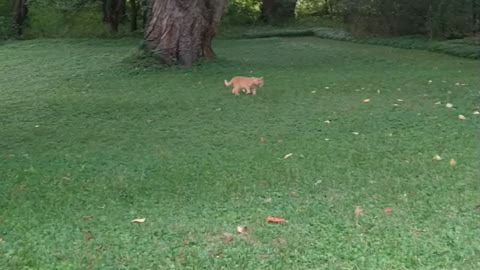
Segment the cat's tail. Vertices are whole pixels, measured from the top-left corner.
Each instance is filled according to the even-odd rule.
[[[232,79],[229,83],[227,80],[224,80],[225,85],[228,87],[232,85]]]

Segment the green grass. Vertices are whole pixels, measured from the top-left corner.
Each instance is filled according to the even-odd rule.
[[[214,47],[220,59],[216,63],[197,65],[193,69],[132,66],[130,59],[138,40],[43,40],[6,43],[0,47],[0,176],[0,269],[479,269],[480,241],[479,212],[478,127],[480,117],[471,113],[479,109],[480,62],[432,53],[311,38],[217,40]],[[256,96],[233,96],[222,81],[234,75],[264,76],[265,83]],[[289,223],[279,225],[267,224],[264,219],[270,215],[284,217]],[[236,225],[246,225],[251,229],[248,237],[235,234]],[[236,235],[230,244],[221,239],[225,231]],[[356,206],[364,208],[363,216],[354,218]],[[130,224],[133,218],[147,218],[144,224]],[[94,235],[90,242],[83,238],[88,230]],[[382,213],[385,207],[393,207],[393,214]],[[457,160],[456,168],[449,165],[449,159]],[[458,120],[459,113],[468,117],[465,121]],[[448,101],[454,105],[450,110],[444,106]],[[282,160],[287,153],[294,153],[288,160]],[[444,160],[432,161],[437,153]]]
[[[245,31],[241,34],[237,34],[237,37],[250,38],[284,37],[291,36],[315,36],[321,38],[358,43],[364,44],[390,46],[398,48],[409,49],[423,50],[451,55],[471,59],[480,59],[480,47],[478,42],[478,38],[470,38],[442,41],[431,40],[425,37],[421,36],[382,37],[366,36],[359,37],[337,28],[321,27],[306,28],[301,26],[294,27],[279,28],[271,27],[258,27]]]

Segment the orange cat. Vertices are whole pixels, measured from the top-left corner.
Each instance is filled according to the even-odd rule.
[[[239,95],[239,90],[241,89],[248,94],[253,93],[251,94],[256,95],[256,88],[257,86],[262,87],[264,82],[263,81],[263,77],[258,78],[254,77],[250,77],[234,76],[230,81],[224,80],[225,86],[229,87],[233,84],[232,94]]]

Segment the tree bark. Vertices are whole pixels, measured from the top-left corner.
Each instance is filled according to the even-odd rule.
[[[275,24],[288,21],[295,18],[295,12],[297,0],[263,0],[260,9],[261,11],[261,15],[260,19],[268,23]]]
[[[24,26],[27,16],[28,10],[26,0],[15,0],[14,7],[14,21],[15,29],[17,33],[18,36],[21,36],[23,34]]]
[[[133,32],[137,30],[138,28],[137,22],[138,14],[138,5],[137,0],[130,0],[131,10],[131,31]]]
[[[145,42],[147,49],[155,55],[162,62],[169,65],[177,63],[181,65],[190,66],[197,60],[201,58],[211,59],[215,58],[215,54],[212,48],[212,41],[216,34],[220,20],[225,10],[226,4],[226,0],[154,0],[152,7],[152,14],[147,28],[145,32]]]

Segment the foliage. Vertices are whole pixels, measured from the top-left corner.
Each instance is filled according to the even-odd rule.
[[[0,40],[5,39],[6,39],[11,36],[13,28],[12,6],[10,1],[0,1]]]
[[[259,5],[260,7],[261,0],[229,0],[228,2],[227,11],[223,19],[224,23],[232,25],[246,25],[255,23],[258,19],[260,12]]]

